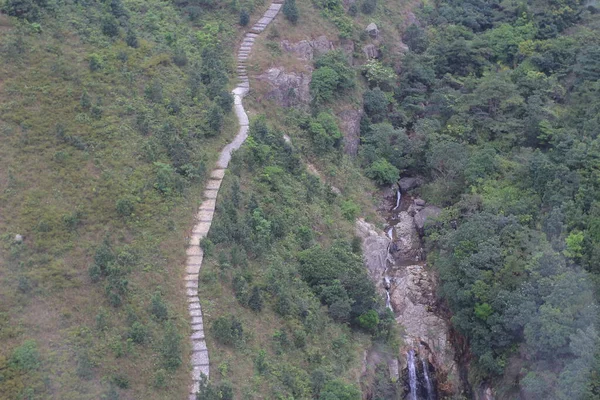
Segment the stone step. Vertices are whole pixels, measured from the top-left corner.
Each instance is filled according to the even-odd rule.
[[[184,279],[186,281],[198,281],[199,274],[190,274],[188,273]]]
[[[188,256],[186,265],[201,265],[202,263],[203,257],[202,253],[201,255]]]
[[[203,374],[207,376],[208,377],[209,370],[208,365],[204,365],[200,366],[196,366],[193,368],[192,375],[194,381],[198,380],[198,382],[201,378],[201,374]]]
[[[192,332],[191,338],[192,340],[205,339],[205,336],[203,330],[201,331],[197,331],[193,333]]]
[[[205,341],[201,339],[199,340],[194,340],[192,343],[192,350],[195,351],[207,351],[207,347]]]
[[[189,246],[186,250],[186,254],[189,256],[197,256],[202,255],[202,251],[199,246],[200,245],[191,245],[193,246]]]
[[[212,222],[212,220],[214,216],[214,212],[203,210],[201,210],[197,213],[196,218],[199,222]]]
[[[195,265],[187,265],[186,268],[186,274],[191,274],[198,275],[200,271],[201,267],[201,265],[197,264]]]
[[[203,324],[201,323],[199,324],[192,324],[191,327],[193,332],[196,332],[203,331]]]
[[[199,309],[195,309],[189,310],[189,315],[192,317],[202,317],[202,313],[200,309],[198,308]]]
[[[198,287],[198,280],[185,280],[185,284],[186,288],[191,289],[197,289]]]
[[[225,171],[226,170],[217,168],[211,172],[211,179],[223,179],[225,172]]]
[[[192,322],[191,320],[192,325],[197,324],[203,324],[202,316],[194,316],[196,317],[192,317]]]
[[[208,353],[205,349],[204,351],[193,352],[192,355],[192,365],[195,366],[205,366],[209,365],[209,360]]]
[[[192,232],[195,234],[207,234],[210,228],[211,224],[211,222],[198,222],[193,228]]]
[[[209,200],[205,200],[200,207],[200,210],[210,210],[214,211],[215,209],[215,203],[216,205],[215,199],[207,199]]]
[[[199,302],[192,302],[188,304],[188,309],[191,310],[201,309],[201,306]]]
[[[192,297],[188,298],[188,303],[199,303],[199,301],[200,301],[198,297],[196,296],[197,297]]]
[[[186,288],[186,293],[187,297],[192,297],[197,296],[197,288],[193,289],[188,288],[187,290]]]

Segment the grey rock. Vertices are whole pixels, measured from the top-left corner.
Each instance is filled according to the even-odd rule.
[[[361,109],[347,109],[340,112],[338,115],[341,121],[340,128],[344,137],[344,149],[345,153],[354,156],[356,156],[358,152],[358,148],[360,141],[360,122],[363,113]]]
[[[378,26],[374,23],[372,22],[366,27],[365,31],[367,31],[371,37],[376,39],[379,35],[379,31]]]
[[[414,198],[414,204],[417,206],[425,206],[426,203],[425,200],[424,200],[420,198],[416,198],[415,200]]]
[[[398,183],[402,192],[404,193],[408,191],[416,188],[422,185],[423,182],[421,178],[415,177],[404,177],[406,178],[401,178]]]
[[[392,248],[394,251],[394,256],[402,260],[413,260],[420,254],[421,242],[412,216],[407,211],[403,211],[398,214],[399,221],[395,226],[395,239]]]
[[[378,58],[379,56],[379,51],[376,45],[372,44],[370,44],[363,46],[363,53],[364,53],[366,58],[369,59]]]
[[[422,232],[426,222],[437,217],[442,212],[441,208],[434,206],[430,205],[425,207],[421,210],[415,214],[414,219],[415,224],[418,230]]]
[[[270,89],[266,95],[267,99],[275,101],[279,105],[286,107],[291,107],[308,105],[310,101],[309,85],[311,77],[310,73],[297,73],[291,72],[287,73],[282,67],[269,69],[265,74],[257,76],[257,80],[265,81],[270,85]]]
[[[416,16],[413,12],[409,11],[406,15],[406,22],[409,26],[411,25],[415,25],[419,26],[421,25],[420,22]]]
[[[285,51],[294,54],[297,58],[305,60],[311,60],[320,55],[328,52],[334,49],[333,42],[329,40],[326,36],[322,35],[312,40],[304,40],[297,42],[290,42],[287,40],[282,40],[280,44],[281,48]]]
[[[18,234],[16,234],[14,238],[14,242],[19,244],[23,242],[24,239],[22,235]]]

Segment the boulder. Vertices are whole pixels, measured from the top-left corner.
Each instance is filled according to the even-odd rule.
[[[270,87],[267,91],[266,98],[274,101],[279,105],[285,107],[291,107],[307,105],[310,103],[309,85],[311,78],[311,73],[301,73],[287,72],[281,67],[269,69],[266,73],[257,76],[257,80],[267,82]]]
[[[376,24],[372,22],[367,26],[365,30],[371,37],[375,39],[378,38],[379,34],[379,30]]]
[[[14,242],[18,244],[22,243],[24,239],[22,235],[18,234],[16,234],[14,238]]]
[[[342,111],[337,115],[340,119],[340,129],[344,138],[344,152],[349,155],[356,156],[358,152],[358,148],[360,141],[360,123],[363,113],[362,108],[360,109],[347,109]]]
[[[423,182],[421,178],[415,177],[404,177],[406,178],[401,178],[398,183],[402,193],[404,193],[408,191],[416,188],[422,185]]]
[[[434,206],[430,205],[425,207],[421,210],[416,213],[414,217],[414,222],[418,230],[422,233],[425,225],[428,219],[433,219],[437,217],[442,212],[441,208]]]
[[[420,206],[422,207],[426,205],[426,204],[425,200],[424,200],[420,198],[416,198],[415,200],[414,198],[414,203],[416,206]]]

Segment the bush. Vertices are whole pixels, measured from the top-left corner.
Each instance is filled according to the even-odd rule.
[[[379,322],[379,317],[378,313],[374,310],[369,310],[369,311],[361,315],[358,320],[360,326],[367,331],[371,332],[375,331]]]
[[[17,368],[23,371],[31,371],[37,369],[40,365],[39,357],[39,353],[36,342],[32,340],[27,340],[20,346],[14,349],[10,360],[12,365]]]
[[[310,84],[310,91],[313,97],[313,101],[317,104],[321,104],[326,103],[333,99],[337,87],[340,79],[339,74],[333,69],[329,67],[318,68],[313,74]]]
[[[223,316],[215,320],[211,327],[211,332],[215,339],[222,344],[227,345],[239,345],[243,340],[243,327],[241,322],[234,316],[227,317]]]
[[[117,21],[114,17],[108,17],[103,20],[102,25],[102,31],[106,36],[113,37],[117,36],[119,33],[119,27]]]
[[[39,20],[41,14],[41,10],[48,7],[48,0],[7,0],[1,10],[8,15],[26,19],[31,22]]]
[[[347,200],[342,203],[341,208],[341,212],[344,217],[345,218],[350,221],[352,221],[357,217],[360,212],[360,207],[355,203],[351,200]]]
[[[246,9],[242,9],[240,12],[239,19],[239,24],[242,26],[247,26],[249,22],[250,18],[248,11]]]
[[[151,312],[154,317],[159,320],[166,320],[168,317],[168,309],[165,303],[162,298],[162,295],[157,291],[153,296],[151,300]]]
[[[252,290],[252,293],[248,301],[248,305],[253,311],[258,312],[262,310],[263,305],[263,301],[261,291],[259,287],[258,286],[254,286]]]
[[[187,54],[185,50],[181,48],[176,48],[173,55],[172,59],[174,63],[174,64],[180,67],[184,67],[188,63],[188,59]]]
[[[377,0],[364,0],[361,5],[361,11],[365,14],[372,14],[375,10],[377,6]]]
[[[282,10],[285,16],[292,24],[296,24],[298,20],[299,16],[298,11],[295,0],[285,0]]]
[[[92,72],[98,71],[99,70],[103,68],[103,60],[101,56],[97,54],[91,54],[89,57],[89,67]]]
[[[399,170],[389,162],[385,159],[379,159],[371,164],[366,173],[368,177],[373,179],[380,185],[391,185],[399,179]]]
[[[385,93],[378,87],[374,88],[376,89],[366,91],[363,96],[363,106],[366,113],[371,119],[374,123],[380,122],[384,119],[387,113],[389,101]]]
[[[116,201],[116,210],[118,214],[122,217],[126,217],[131,215],[132,213],[133,215],[134,207],[134,202],[127,198],[122,198]]]
[[[182,339],[175,326],[170,323],[167,323],[164,337],[162,342],[161,351],[163,358],[163,362],[166,369],[171,371],[177,369],[182,363],[181,352],[182,354],[181,343]]]
[[[130,47],[134,48],[138,48],[139,44],[137,36],[135,32],[131,29],[130,28],[127,32],[126,37],[126,44]]]
[[[139,344],[143,344],[147,341],[148,337],[148,331],[147,327],[139,322],[134,322],[132,325],[128,336],[134,343]]]

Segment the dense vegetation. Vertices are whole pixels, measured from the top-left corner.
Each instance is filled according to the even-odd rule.
[[[231,173],[225,178],[215,219],[208,238],[203,245],[210,255],[202,272],[201,297],[218,300],[219,304],[205,309],[210,321],[209,336],[223,351],[212,353],[213,362],[219,366],[215,377],[220,383],[206,385],[199,398],[213,398],[228,391],[229,379],[233,379],[234,392],[247,396],[260,393],[268,398],[293,398],[360,399],[360,391],[352,381],[360,362],[359,346],[375,341],[385,348],[394,349],[396,338],[394,317],[383,305],[363,266],[359,242],[353,239],[353,222],[359,207],[349,199],[343,199],[304,167],[299,150],[283,139],[282,132],[268,127],[262,117],[252,124],[247,144],[232,160]],[[312,149],[322,154],[321,142],[312,142],[310,131],[318,121],[299,114],[289,125],[307,127],[303,134]],[[355,174],[353,179],[361,179],[350,164],[338,169],[341,175]],[[328,151],[332,157],[340,157],[340,150],[330,146]]]
[[[511,398],[519,391],[530,398],[589,399],[600,396],[596,298],[600,274],[598,254],[600,247],[598,165],[598,112],[600,105],[600,35],[596,9],[576,0],[518,2],[451,0],[424,5],[418,12],[421,23],[407,27],[402,37],[409,49],[401,59],[400,73],[389,83],[394,60],[373,61],[363,70],[371,87],[365,94],[361,154],[362,162],[381,183],[391,180],[395,168],[405,175],[425,175],[429,182],[418,191],[429,201],[447,207],[437,224],[428,229],[430,260],[442,280],[441,294],[451,309],[453,325],[468,339],[472,353],[471,374],[472,384],[492,379],[500,397]]]

